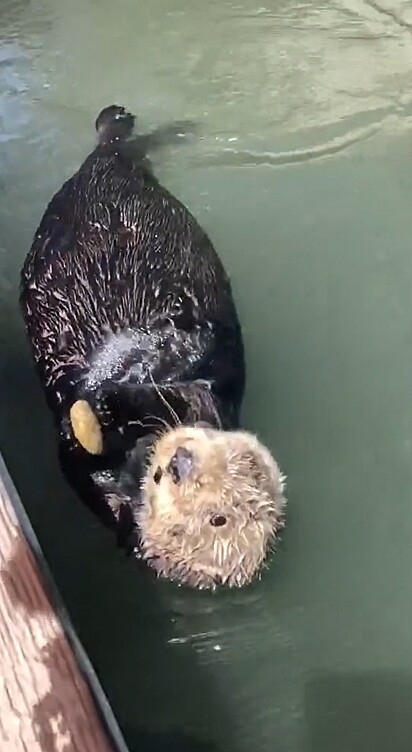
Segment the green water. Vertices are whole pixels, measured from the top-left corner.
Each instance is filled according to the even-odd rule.
[[[91,658],[132,752],[217,750],[227,752],[409,752],[412,747],[412,267],[411,240],[412,170],[412,9],[408,0],[269,0],[262,7],[249,0],[116,0],[1,0],[0,13],[0,445],[79,634]],[[142,130],[182,118],[200,123],[197,137],[156,154],[156,170],[162,181],[192,209],[211,236],[232,277],[247,347],[248,385],[243,421],[270,445],[288,477],[288,525],[277,554],[262,581],[241,592],[197,593],[156,582],[116,550],[112,539],[72,495],[59,476],[52,424],[28,358],[16,301],[19,268],[49,197],[76,168],[93,143],[93,120],[100,108],[115,101],[137,112]]]

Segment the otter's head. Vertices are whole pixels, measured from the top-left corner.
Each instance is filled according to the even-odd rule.
[[[268,450],[251,433],[214,430],[210,428],[180,426],[159,437],[151,455],[142,487],[142,503],[139,509],[137,521],[140,529],[142,556],[160,575],[199,588],[213,588],[218,584],[240,587],[250,582],[259,571],[270,546],[275,540],[277,531],[283,526],[282,514],[285,501],[283,495],[283,478],[275,461]]]

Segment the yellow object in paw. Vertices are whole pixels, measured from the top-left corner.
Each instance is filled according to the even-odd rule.
[[[74,436],[83,448],[91,454],[98,455],[102,453],[103,449],[103,440],[101,428],[97,418],[87,401],[83,400],[78,400],[72,406],[70,410],[70,420]]]

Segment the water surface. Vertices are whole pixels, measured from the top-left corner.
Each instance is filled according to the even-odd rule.
[[[0,444],[82,641],[88,651],[133,752],[213,749],[232,752],[404,752],[412,746],[412,605],[410,577],[412,566],[412,269],[410,244],[412,192],[412,11],[408,0],[270,0],[262,7],[249,0],[151,0],[70,0],[2,0],[0,11]],[[100,108],[115,101],[134,111],[143,130],[186,118],[199,123],[198,136],[160,151],[154,159],[158,176],[196,215],[211,236],[231,276],[245,334],[249,372],[244,422],[270,445],[288,478],[288,526],[275,559],[260,583],[237,593],[203,594],[156,582],[116,550],[113,541],[63,483],[57,466],[52,425],[29,360],[17,306],[18,272],[46,203],[93,145],[93,122]]]

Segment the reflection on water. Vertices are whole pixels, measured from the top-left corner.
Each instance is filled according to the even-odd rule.
[[[412,266],[410,262],[412,9],[408,0],[314,0],[303,3],[269,0],[263,7],[248,0],[153,0],[152,4],[130,0],[2,0],[0,14],[0,444],[82,640],[91,657],[132,750],[203,750],[282,752],[355,752],[366,749],[400,752],[410,747],[409,695],[412,672],[409,583],[411,563],[412,371]],[[239,593],[195,593],[159,582],[118,553],[111,538],[76,500],[60,478],[51,422],[28,358],[17,307],[18,271],[48,198],[75,169],[93,142],[93,121],[100,108],[115,101],[136,111],[142,131],[174,120],[191,119],[199,123],[199,136],[154,154],[158,175],[197,215],[210,234],[231,274],[245,333],[249,374],[245,421],[269,443],[289,477],[288,525],[275,560],[261,582]]]

